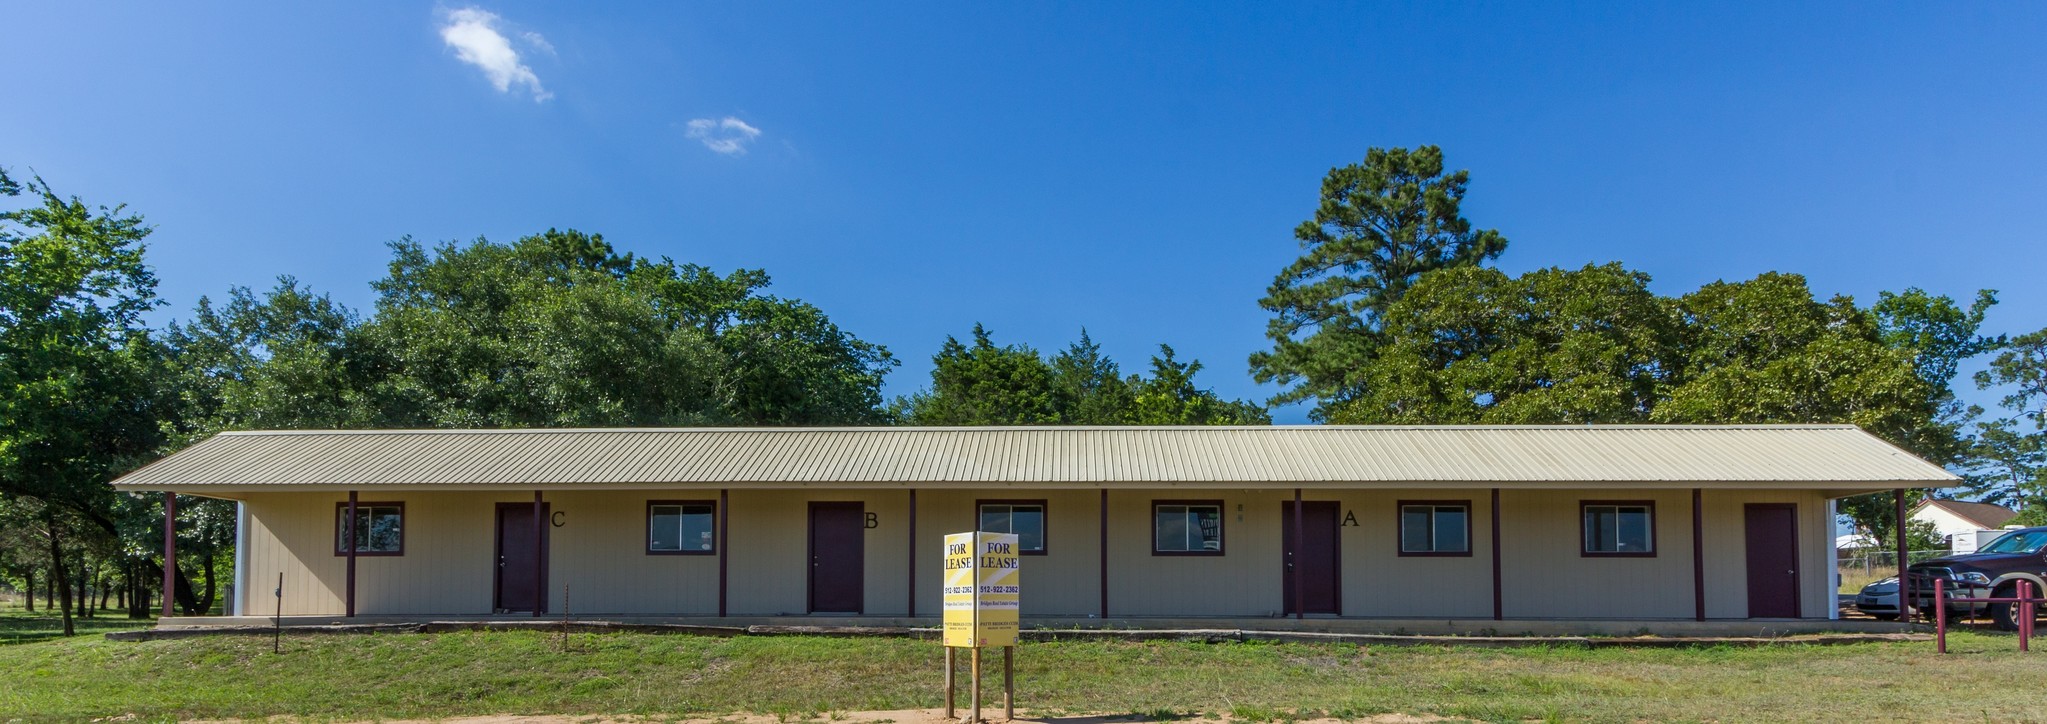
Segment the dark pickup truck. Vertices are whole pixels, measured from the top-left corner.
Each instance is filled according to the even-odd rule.
[[[2047,591],[2047,539],[2047,526],[2013,530],[1997,538],[1974,553],[1944,557],[1913,564],[1908,570],[1911,577],[1915,605],[1931,616],[1933,581],[1937,578],[1945,581],[1944,588],[1950,597],[2011,597],[2016,596],[2018,581],[2029,581],[2035,597]],[[2019,604],[1997,604],[1988,606],[1993,623],[2002,630],[2016,630],[2019,613]],[[1950,604],[1948,610],[1960,613],[1984,604]]]

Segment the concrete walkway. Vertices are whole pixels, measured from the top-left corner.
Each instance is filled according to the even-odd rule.
[[[1917,640],[1921,629],[1892,622],[1833,620],[1728,620],[1720,621],[1600,619],[1446,620],[1334,618],[1124,618],[1112,619],[1038,617],[1024,621],[1024,640],[1345,641],[1394,645],[1447,644],[1488,646],[1583,645],[1679,646],[1769,643],[1850,643],[1887,640]],[[719,636],[762,635],[889,636],[937,638],[940,622],[936,617],[686,617],[596,616],[568,619],[525,616],[290,616],[278,621],[268,617],[189,617],[160,619],[155,629],[108,634],[114,640],[149,640],[220,634],[270,634],[280,626],[286,633],[429,633],[466,630],[516,630],[671,633]]]

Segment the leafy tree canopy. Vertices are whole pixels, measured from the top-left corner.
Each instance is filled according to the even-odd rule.
[[[1161,354],[1153,357],[1151,374],[1122,376],[1118,364],[1106,357],[1083,329],[1080,340],[1049,360],[1027,344],[995,345],[989,332],[977,323],[971,345],[949,336],[935,357],[931,388],[895,401],[891,414],[905,424],[941,426],[1072,424],[1105,425],[1133,424],[1173,425],[1269,424],[1270,418],[1262,407],[1242,401],[1224,400],[1211,390],[1196,387],[1192,377],[1202,368],[1198,361],[1179,362],[1170,346],[1160,345]]]
[[[1358,370],[1363,384],[1353,398],[1326,407],[1328,421],[1347,424],[1542,423],[1608,423],[1645,421],[1658,399],[1676,349],[1671,305],[1647,290],[1648,276],[1612,264],[1575,270],[1545,269],[1514,278],[1492,269],[1466,267],[1430,273],[1385,314],[1385,346]]]
[[[1252,355],[1249,363],[1257,381],[1291,385],[1274,403],[1318,399],[1317,417],[1325,416],[1330,407],[1358,395],[1367,383],[1356,375],[1383,343],[1381,323],[1390,308],[1428,271],[1477,265],[1501,254],[1508,242],[1497,230],[1477,230],[1459,211],[1469,180],[1468,171],[1445,172],[1441,149],[1433,145],[1411,149],[1370,149],[1362,163],[1332,169],[1323,181],[1320,202],[1313,216],[1294,231],[1305,253],[1278,274],[1260,305],[1275,315],[1266,329],[1274,349]]]
[[[1950,300],[1915,289],[1884,296],[1867,310],[1846,297],[1818,300],[1799,275],[1770,273],[1743,282],[1716,282],[1679,297],[1661,297],[1650,291],[1648,275],[1613,264],[1571,269],[1541,269],[1514,278],[1492,269],[1467,266],[1428,272],[1382,315],[1382,345],[1351,372],[1358,383],[1348,399],[1323,402],[1326,420],[1349,424],[1853,423],[1939,464],[1960,464],[1989,453],[1988,447],[1973,455],[1950,384],[1961,361],[1996,343],[1976,333],[1995,294],[1984,291],[1967,311]],[[2047,401],[2047,393],[2026,395],[2028,352],[2013,348],[1986,375],[2018,386],[2012,404]],[[1844,500],[1843,510],[1873,531],[1892,530],[1892,506],[1886,495]],[[2037,476],[2037,459],[2023,440],[1986,437],[2012,466],[1992,472],[2005,478]]]
[[[114,526],[107,480],[157,450],[156,397],[149,375],[159,351],[142,322],[142,314],[157,304],[154,275],[143,262],[144,242],[152,229],[121,207],[90,206],[76,197],[62,198],[38,177],[22,185],[0,173],[0,189],[13,196],[26,192],[36,203],[0,214],[0,493],[33,497],[84,518],[110,533]]]
[[[1976,384],[1983,389],[1997,389],[2005,392],[1999,403],[2008,416],[1977,422],[1965,474],[1983,500],[2014,505],[2021,514],[2015,522],[2031,525],[2047,524],[2047,329],[2042,330],[2000,341],[1999,348],[1986,369],[1975,374]]]
[[[261,299],[246,289],[233,290],[223,306],[203,300],[190,321],[173,327],[171,338],[186,375],[183,398],[194,432],[233,428],[868,424],[880,422],[880,380],[894,362],[884,349],[843,332],[814,306],[765,294],[768,276],[753,269],[722,275],[700,266],[619,254],[600,236],[552,230],[505,245],[486,241],[428,247],[408,239],[394,242],[389,274],[372,285],[379,293],[374,314],[366,319],[287,278]]]

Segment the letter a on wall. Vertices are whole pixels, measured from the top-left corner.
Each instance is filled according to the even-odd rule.
[[[943,644],[950,647],[1000,647],[1015,645],[1019,625],[1020,603],[1020,556],[1016,534],[972,532],[951,534],[945,537],[943,588]]]

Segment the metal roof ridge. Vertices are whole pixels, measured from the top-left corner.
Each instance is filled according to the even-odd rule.
[[[1531,431],[1536,432],[1662,430],[1730,431],[1735,430],[1861,430],[1854,424],[1801,423],[1671,424],[1562,424],[1518,425],[1505,424],[1367,425],[1278,424],[1274,425],[1011,425],[989,426],[769,426],[508,428],[384,428],[235,430],[218,432],[216,436],[411,435],[608,433],[612,434],[679,433],[950,432],[1044,432],[1091,431],[1141,432],[1238,431]]]

